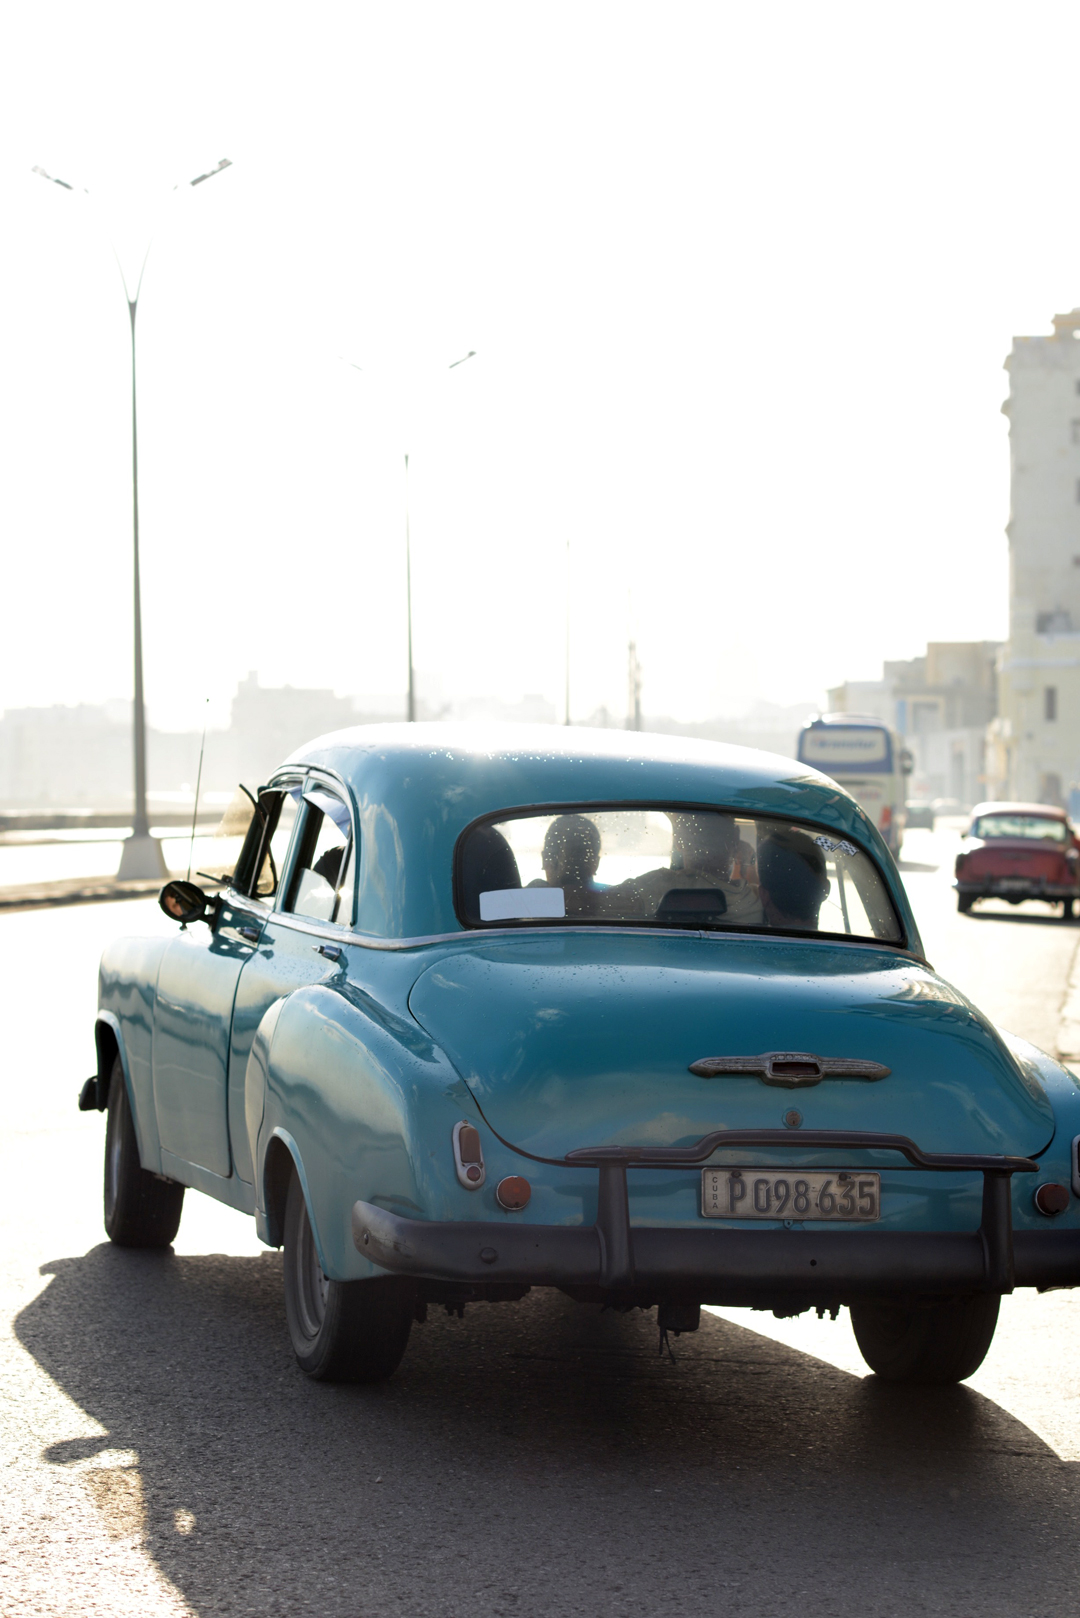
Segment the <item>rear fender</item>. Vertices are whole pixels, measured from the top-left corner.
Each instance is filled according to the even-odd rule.
[[[444,1055],[414,1022],[391,1011],[345,980],[301,988],[276,1005],[272,1030],[261,1029],[248,1065],[247,1117],[254,1134],[258,1227],[261,1238],[273,1245],[282,1241],[285,1192],[292,1167],[300,1177],[324,1273],[334,1280],[362,1279],[383,1273],[358,1253],[352,1239],[351,1212],[355,1200],[366,1200],[408,1217],[475,1217],[474,1199],[456,1183],[451,1143],[454,1122],[476,1113],[470,1096]]]

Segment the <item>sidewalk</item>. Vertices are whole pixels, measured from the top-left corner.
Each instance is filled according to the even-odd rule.
[[[1080,943],[1074,955],[1059,1024],[1056,1057],[1080,1077]]]
[[[90,878],[73,878],[41,883],[31,883],[0,887],[0,915],[17,911],[45,907],[152,897],[160,892],[164,879],[119,882],[114,875]]]

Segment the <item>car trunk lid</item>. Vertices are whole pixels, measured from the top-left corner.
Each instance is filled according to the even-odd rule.
[[[1015,1062],[988,1021],[962,996],[919,961],[885,949],[796,939],[572,932],[478,940],[449,953],[419,976],[409,998],[413,1015],[443,1049],[471,1089],[489,1122],[508,1141],[540,1156],[560,1157],[569,1150],[601,1145],[687,1145],[716,1128],[777,1128],[794,1105],[808,1128],[901,1133],[931,1152],[1032,1154],[1045,1148],[1053,1133],[1053,1110],[1037,1083]],[[775,1077],[814,1077],[776,1067],[770,1084],[761,1073],[694,1074],[689,1066],[708,1058],[763,1056],[777,1051],[879,1064],[891,1070],[883,1079],[828,1072],[817,1082],[792,1088],[777,1085]]]

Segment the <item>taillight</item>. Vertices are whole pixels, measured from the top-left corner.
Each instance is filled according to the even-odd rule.
[[[465,1189],[474,1190],[481,1188],[485,1179],[485,1169],[479,1132],[474,1126],[466,1121],[460,1121],[454,1126],[452,1139],[456,1173],[459,1181]]]
[[[886,833],[891,826],[892,816],[892,810],[890,806],[885,806],[881,812],[879,823],[879,830]]]

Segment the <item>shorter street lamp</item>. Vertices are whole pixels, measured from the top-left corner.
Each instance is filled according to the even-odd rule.
[[[409,477],[410,456],[407,451],[404,455],[405,486],[404,491],[405,524],[406,596],[408,677],[407,694],[407,722],[416,722],[416,690],[413,645],[412,593],[411,580],[411,555]],[[471,350],[466,354],[453,362],[446,368],[451,371],[476,356],[476,351]],[[362,372],[364,368],[351,361],[346,361],[352,368]]]
[[[168,878],[168,873],[160,841],[150,835],[147,804],[146,736],[143,667],[139,532],[138,464],[136,381],[136,317],[143,276],[154,238],[152,236],[144,254],[133,297],[119,257],[114,248],[129,314],[131,353],[131,442],[132,446],[134,679],[133,710],[134,798],[131,835],[124,841],[118,875],[119,880]],[[232,165],[230,160],[223,157],[215,167],[184,183],[195,187]],[[75,186],[35,165],[31,171],[69,192],[75,192]],[[88,198],[91,194],[84,188],[79,188]]]

